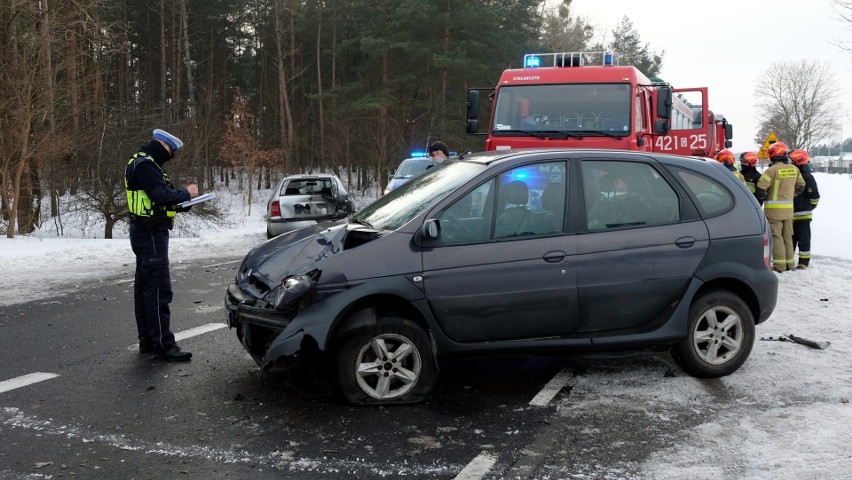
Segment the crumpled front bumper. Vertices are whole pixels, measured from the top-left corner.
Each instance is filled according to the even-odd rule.
[[[263,301],[250,296],[243,291],[235,281],[227,289],[225,301],[225,306],[227,313],[227,323],[229,328],[236,329],[238,338],[244,347],[252,356],[258,364],[264,367],[267,362],[263,360],[270,345],[286,328],[292,320],[278,311],[268,307]],[[301,342],[302,332],[296,343],[296,352]]]

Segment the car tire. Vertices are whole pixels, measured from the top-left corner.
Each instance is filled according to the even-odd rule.
[[[419,402],[426,398],[436,384],[438,374],[428,336],[423,329],[410,320],[396,317],[380,318],[376,325],[347,334],[348,338],[339,347],[336,357],[336,372],[339,391],[345,401],[356,405],[379,404],[406,404]],[[380,361],[379,352],[386,356]]]
[[[722,290],[716,290],[704,294],[691,304],[689,312],[688,336],[675,346],[672,351],[673,356],[684,371],[693,376],[701,378],[715,378],[731,374],[744,364],[752,349],[755,333],[755,325],[751,311],[740,297],[730,292]]]

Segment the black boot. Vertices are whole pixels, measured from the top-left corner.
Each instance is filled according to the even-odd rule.
[[[193,353],[186,351],[182,351],[177,345],[173,345],[172,347],[166,350],[155,353],[155,358],[166,361],[187,361],[191,359]]]

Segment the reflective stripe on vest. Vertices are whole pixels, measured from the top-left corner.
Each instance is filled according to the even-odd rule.
[[[143,217],[152,217],[155,213],[155,206],[144,190],[130,190],[126,176],[124,180],[128,205],[128,209],[131,214]],[[162,175],[165,183],[169,184],[168,176],[156,162],[148,155],[143,152],[137,152],[132,156],[128,162],[129,165],[135,162],[137,158],[142,157],[153,162]],[[165,207],[157,205],[158,208],[165,212],[167,217],[174,217],[176,212]]]

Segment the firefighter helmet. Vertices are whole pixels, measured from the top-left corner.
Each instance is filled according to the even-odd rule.
[[[732,152],[728,149],[724,149],[719,152],[716,156],[716,160],[724,164],[729,165],[733,165],[735,158]]]
[[[798,166],[806,165],[809,161],[809,155],[807,151],[799,149],[789,152],[789,158],[791,159],[792,163]]]
[[[780,157],[786,155],[788,151],[787,145],[781,142],[776,142],[769,146],[767,150],[767,154],[770,159],[774,157]]]
[[[741,165],[751,167],[755,167],[758,161],[758,157],[756,153],[749,151],[741,154],[740,159]]]

